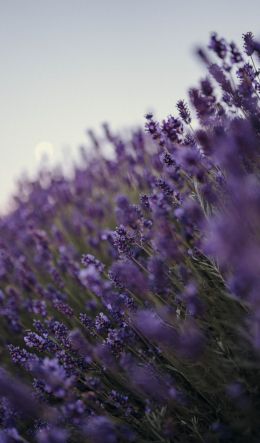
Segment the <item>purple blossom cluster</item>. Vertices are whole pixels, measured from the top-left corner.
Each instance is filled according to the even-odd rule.
[[[59,169],[43,169],[36,180],[21,182],[11,211],[0,219],[0,349],[1,357],[0,382],[0,442],[64,443],[68,442],[113,443],[260,442],[260,168],[260,72],[257,66],[260,55],[260,45],[249,32],[243,35],[244,50],[213,33],[207,50],[199,49],[198,54],[207,69],[207,76],[189,91],[189,104],[182,100],[177,103],[176,112],[159,123],[151,113],[146,115],[145,130],[135,129],[127,138],[115,133],[105,124],[100,138],[90,131],[91,150],[82,149],[80,166],[75,166],[73,178],[69,178]],[[106,156],[107,145],[112,147],[113,155]]]

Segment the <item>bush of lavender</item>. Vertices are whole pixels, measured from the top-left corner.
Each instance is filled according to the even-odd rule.
[[[65,176],[61,170],[43,168],[36,181],[21,181],[14,209],[0,220],[0,304],[1,326],[0,345],[1,359],[0,382],[0,442],[74,443],[79,442],[105,443],[146,442],[260,442],[259,360],[260,346],[260,82],[257,65],[260,47],[250,32],[243,36],[244,51],[213,33],[207,50],[199,49],[197,53],[207,68],[207,76],[188,92],[190,105],[181,100],[177,104],[176,113],[159,122],[150,114],[146,115],[145,131],[137,130],[123,138],[104,125],[102,138],[89,133],[93,150],[81,150],[81,165],[75,167],[73,179]],[[107,145],[113,148],[113,155],[106,156]]]

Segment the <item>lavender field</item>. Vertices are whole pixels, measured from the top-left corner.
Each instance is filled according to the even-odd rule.
[[[105,123],[101,137],[89,130],[90,151],[81,150],[80,166],[75,166],[73,177],[66,176],[61,169],[43,167],[36,180],[22,181],[11,211],[0,219],[0,443],[24,442],[49,443],[168,443],[211,442],[256,443],[260,441],[260,109],[260,45],[249,31],[242,37],[243,49],[213,33],[207,47],[198,50],[204,77],[176,106],[176,113],[158,122],[152,113],[146,115],[143,129],[133,130],[128,137],[115,133]]]

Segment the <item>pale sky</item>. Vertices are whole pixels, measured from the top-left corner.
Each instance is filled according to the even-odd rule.
[[[260,0],[220,0],[216,1],[204,0],[179,1],[175,0],[0,0],[0,53],[1,57],[0,84],[0,210],[4,207],[14,187],[15,180],[25,171],[32,173],[36,170],[43,142],[47,143],[47,150],[53,151],[55,159],[61,158],[64,149],[75,154],[79,145],[86,143],[86,128],[98,128],[101,122],[108,121],[115,130],[143,123],[143,114],[149,110],[155,110],[157,116],[161,118],[175,111],[175,104],[178,99],[185,98],[187,89],[203,75],[203,70],[193,55],[193,48],[199,44],[207,44],[210,32],[215,30],[227,38],[241,43],[241,33],[251,30],[259,37]]]

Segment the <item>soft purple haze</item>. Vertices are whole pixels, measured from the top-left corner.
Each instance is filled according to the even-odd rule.
[[[193,2],[181,2],[174,0],[140,0],[124,1],[40,0],[36,2],[32,0],[0,0],[0,37],[1,71],[0,93],[1,101],[0,119],[1,125],[0,208],[4,205],[13,187],[14,181],[23,170],[34,171],[39,163],[35,155],[35,147],[42,142],[49,142],[54,148],[54,159],[61,158],[64,149],[75,151],[78,145],[85,142],[84,130],[88,127],[97,128],[102,121],[108,120],[114,129],[143,123],[143,114],[152,108],[160,118],[174,111],[175,101],[185,96],[187,88],[194,83],[203,71],[190,54],[195,45],[207,41],[210,31],[215,30],[229,38],[239,41],[242,32],[250,30],[258,34],[259,3],[255,0],[250,2],[234,1],[209,2],[204,0]]]

